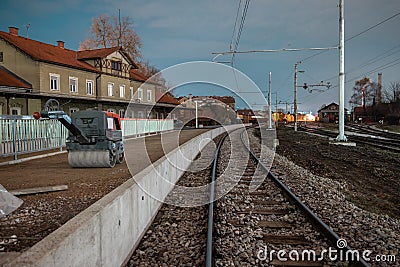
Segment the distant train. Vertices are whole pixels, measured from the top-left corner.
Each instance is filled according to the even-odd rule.
[[[288,114],[286,114],[282,112],[274,112],[273,114],[273,118],[274,122],[279,121],[277,122],[290,123],[294,122],[294,114],[286,113]],[[315,116],[311,114],[298,114],[297,117],[297,121],[300,122],[311,122],[318,121],[318,116]]]

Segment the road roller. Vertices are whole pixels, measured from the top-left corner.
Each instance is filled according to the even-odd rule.
[[[122,163],[124,160],[124,150],[122,138],[122,130],[120,117],[116,113],[93,110],[78,111],[73,113],[69,116],[61,109],[58,101],[50,98],[46,103],[42,111],[33,113],[34,119],[56,119],[62,123],[69,131],[69,135],[66,141],[66,148],[68,152],[68,161],[70,166],[79,168],[102,167],[114,167],[116,163]]]

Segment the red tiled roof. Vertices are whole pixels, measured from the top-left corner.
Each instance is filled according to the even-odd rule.
[[[103,58],[107,57],[109,55],[114,52],[119,51],[122,53],[134,68],[137,68],[137,66],[131,57],[126,53],[125,52],[123,48],[119,46],[115,46],[117,47],[103,48],[95,49],[78,51],[77,54],[77,58],[80,60],[88,59]]]
[[[235,103],[235,98],[231,96],[210,96],[210,98],[213,98],[218,100],[226,104],[231,103]]]
[[[130,78],[135,80],[137,81],[146,82],[147,78],[137,69],[131,69],[130,72]]]
[[[28,83],[19,78],[15,75],[14,75],[6,69],[2,67],[0,67],[0,86],[4,86],[18,88],[31,88],[32,86]]]
[[[167,92],[167,93],[156,92],[156,102],[159,103],[164,103],[169,104],[178,105],[180,104],[178,100],[171,95],[171,94]]]
[[[103,48],[90,50],[86,50],[78,51],[77,58],[80,59],[89,59],[102,58],[106,57],[110,54],[121,49],[121,47],[112,47],[110,48]]]
[[[75,51],[44,43],[23,37],[0,31],[0,37],[9,43],[33,58],[40,61],[49,62],[57,64],[65,65],[70,67],[92,71],[98,71],[96,68],[85,62],[77,60],[77,52]]]
[[[164,86],[163,85],[155,81],[151,77],[147,77],[138,69],[131,69],[130,72],[130,78],[137,81],[144,82],[155,85],[162,86]]]

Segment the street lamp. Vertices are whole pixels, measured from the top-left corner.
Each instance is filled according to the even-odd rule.
[[[198,102],[197,100],[193,101],[195,102],[195,118],[196,130],[198,127]]]

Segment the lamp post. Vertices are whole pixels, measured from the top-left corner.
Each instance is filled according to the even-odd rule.
[[[199,101],[195,100],[195,118],[196,130],[198,127],[198,102]]]

